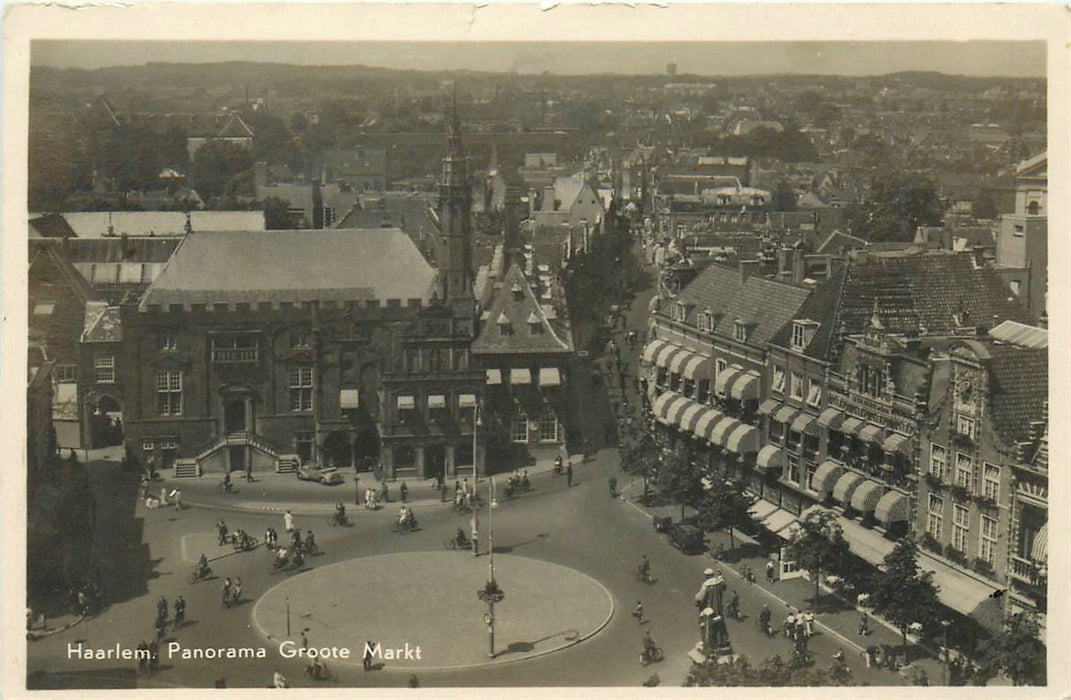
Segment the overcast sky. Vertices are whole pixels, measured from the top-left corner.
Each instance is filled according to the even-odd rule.
[[[1044,42],[914,42],[614,43],[481,42],[477,43],[383,42],[209,42],[91,41],[35,41],[32,47],[31,64],[68,68],[93,68],[161,62],[212,62],[241,60],[309,65],[363,65],[422,70],[465,69],[502,72],[567,74],[610,73],[637,74],[664,73],[669,62],[677,63],[678,72],[705,75],[739,75],[785,73],[843,75],[872,75],[909,70],[937,71],[945,73],[984,76],[1045,77],[1046,48]]]

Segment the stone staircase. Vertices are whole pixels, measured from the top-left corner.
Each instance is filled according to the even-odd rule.
[[[174,464],[174,478],[194,478],[200,476],[200,471],[198,463],[195,459],[184,458],[176,460]]]
[[[300,467],[301,461],[297,454],[283,454],[276,457],[276,473],[296,473]]]

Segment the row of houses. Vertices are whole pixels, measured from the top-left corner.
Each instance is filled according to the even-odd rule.
[[[703,447],[708,466],[744,479],[757,500],[752,513],[781,542],[780,575],[800,575],[786,547],[804,514],[816,507],[834,512],[854,555],[876,566],[902,536],[922,541],[922,567],[934,572],[944,604],[966,616],[986,610],[995,591],[1007,591],[1007,609],[1045,609],[1047,542],[1047,337],[993,269],[978,265],[971,254],[940,253],[848,261],[823,283],[800,283],[752,275],[750,266],[711,265],[674,293],[655,300],[640,375],[658,431],[667,442],[694,441]]]

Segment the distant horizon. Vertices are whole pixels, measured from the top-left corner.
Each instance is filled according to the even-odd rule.
[[[30,66],[89,70],[162,64],[205,64],[241,62],[329,68],[361,67],[429,72],[470,72],[535,76],[543,74],[565,77],[601,74],[623,76],[668,76],[667,65],[676,64],[677,75],[716,78],[762,76],[809,76],[865,78],[905,72],[936,73],[974,78],[1046,79],[1046,44],[1042,41],[751,42],[365,42],[313,42],[95,41],[33,40]]]

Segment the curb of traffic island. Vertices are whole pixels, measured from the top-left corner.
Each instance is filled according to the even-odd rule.
[[[281,514],[287,510],[296,516],[328,516],[334,512],[334,504],[308,504],[304,503],[282,504],[274,500],[267,505],[249,501],[238,504],[218,503],[211,504],[199,501],[191,501],[184,498],[183,505],[185,509],[192,508],[232,512]],[[422,501],[410,501],[406,504],[415,509],[423,509],[447,505],[449,503],[427,499]],[[347,516],[353,516],[359,513],[371,513],[384,512],[387,508],[380,508],[375,511],[369,511],[363,506],[354,506],[343,500],[347,507]],[[401,500],[391,500],[388,505],[401,505]]]
[[[27,641],[34,641],[48,637],[71,629],[81,623],[85,619],[86,615],[81,615],[75,620],[61,627],[55,628],[48,628],[39,631],[31,630],[27,630],[26,637]]]
[[[576,633],[576,637],[572,639],[566,638],[567,643],[551,648],[520,657],[505,659],[498,658],[479,663],[462,665],[395,668],[385,665],[378,672],[399,672],[409,674],[416,673],[458,671],[525,662],[540,658],[572,647],[592,637],[603,630],[609,623],[616,611],[616,601],[612,593],[598,580],[579,570],[542,559],[530,557],[518,557],[567,570],[591,581],[606,595],[610,603],[608,615],[588,633],[581,635],[575,630],[567,631]],[[251,616],[252,625],[259,635],[272,642],[280,641],[265,631],[257,621],[257,609],[271,589],[284,584],[285,579],[263,592],[254,604]],[[333,660],[340,665],[350,667],[360,666],[364,660],[357,658],[352,661]],[[332,563],[320,568],[328,568],[345,564],[365,557],[356,557],[339,562]],[[414,552],[396,552],[398,553],[373,555],[376,558],[410,555]]]

